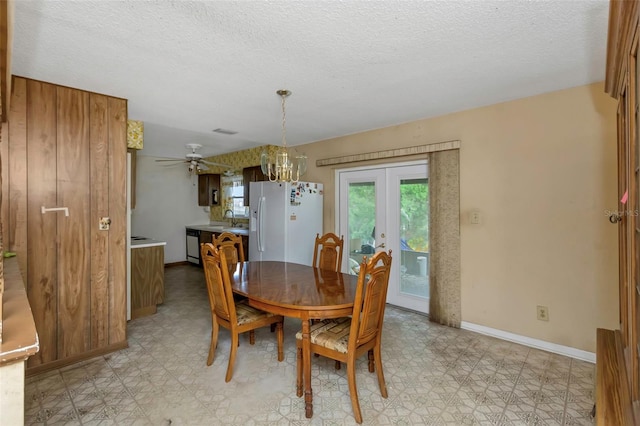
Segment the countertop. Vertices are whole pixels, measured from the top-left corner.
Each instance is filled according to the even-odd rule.
[[[227,225],[205,224],[194,224],[192,225],[187,225],[185,229],[190,229],[202,231],[215,232],[219,233],[224,232],[230,232],[239,235],[249,236],[249,232],[247,228],[231,227]]]
[[[159,241],[144,237],[132,236],[131,239],[131,249],[150,247],[161,246],[166,246],[166,241]]]
[[[39,341],[31,309],[27,297],[23,281],[16,258],[4,259],[4,270],[5,288],[3,298],[2,342],[0,344],[0,366],[20,360],[24,360],[38,352],[39,348]]]

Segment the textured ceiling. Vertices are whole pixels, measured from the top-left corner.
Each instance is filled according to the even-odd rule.
[[[206,156],[267,144],[280,144],[281,109],[277,89],[285,88],[294,92],[287,102],[287,140],[291,146],[604,80],[608,1],[490,1],[244,1],[16,1],[15,8],[12,73],[19,75],[129,99],[129,118],[145,121],[145,146],[142,155],[181,157],[186,143],[201,143]],[[239,134],[229,137],[211,132],[217,128],[236,130]]]

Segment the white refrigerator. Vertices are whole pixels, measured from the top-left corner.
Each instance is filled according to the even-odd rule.
[[[323,232],[323,185],[319,183],[307,182],[300,182],[296,184],[271,182],[266,182],[250,182],[249,261],[263,260],[284,261],[308,265],[312,264],[313,253],[316,235]]]

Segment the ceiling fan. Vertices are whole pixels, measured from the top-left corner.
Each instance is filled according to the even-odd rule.
[[[169,161],[173,162],[186,163],[188,164],[188,169],[190,173],[196,173],[202,171],[208,170],[210,165],[229,169],[233,169],[233,167],[225,164],[204,160],[202,154],[196,152],[203,146],[199,144],[187,144],[184,146],[192,151],[186,154],[184,159],[157,159],[156,162],[165,162]]]

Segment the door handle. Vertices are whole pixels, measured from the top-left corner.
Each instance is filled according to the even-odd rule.
[[[384,242],[379,245],[374,248],[385,248],[386,246]]]
[[[622,217],[617,214],[611,214],[609,217],[609,219],[610,223],[615,224],[621,221],[622,219]]]
[[[67,207],[66,207],[46,208],[45,206],[41,206],[41,214],[45,214],[47,212],[63,211],[68,218],[69,215],[69,211]]]

